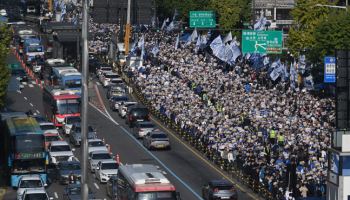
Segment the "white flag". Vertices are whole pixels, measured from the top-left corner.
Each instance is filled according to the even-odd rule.
[[[232,39],[232,34],[233,33],[229,32],[224,39],[223,42],[225,44],[228,42],[232,41],[233,37]]]
[[[222,47],[224,47],[223,44],[222,40],[220,35],[212,41],[210,45],[211,48],[213,52],[213,54],[217,56]]]
[[[140,49],[143,45],[144,47],[144,36],[143,34],[141,38],[138,42],[138,46]]]

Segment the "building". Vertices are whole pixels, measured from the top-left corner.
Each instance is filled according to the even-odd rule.
[[[94,0],[92,3],[92,15],[95,22],[102,23],[126,24],[127,11],[128,0]],[[150,24],[152,16],[154,16],[155,9],[154,0],[131,0],[131,24],[133,25],[146,24]]]

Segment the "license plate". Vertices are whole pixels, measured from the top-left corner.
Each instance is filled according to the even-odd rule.
[[[145,121],[142,119],[137,119],[138,123],[139,122]]]
[[[157,145],[158,148],[164,148],[165,145]]]
[[[230,197],[221,197],[221,199],[230,199]]]

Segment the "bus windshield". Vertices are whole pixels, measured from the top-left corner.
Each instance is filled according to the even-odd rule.
[[[43,50],[42,46],[31,46],[27,47],[27,52],[42,52]]]
[[[138,197],[137,200],[176,200],[176,193],[174,192],[169,191],[165,191],[163,192],[144,192],[138,193]]]
[[[37,173],[46,171],[45,170],[45,159],[31,159],[27,160],[22,159],[18,160],[14,160],[13,162],[12,173],[17,174],[15,173],[23,174],[21,173],[37,172]]]
[[[81,86],[81,79],[75,79],[71,80],[66,80],[65,82],[65,86],[69,88],[80,88]]]
[[[43,135],[36,135],[31,134],[27,135],[24,135],[16,136],[16,141],[15,139],[16,145],[16,153],[31,153],[44,152],[44,139]]]
[[[77,99],[70,99],[68,100],[57,100],[57,113],[60,114],[70,114],[79,113],[80,107],[80,105]]]

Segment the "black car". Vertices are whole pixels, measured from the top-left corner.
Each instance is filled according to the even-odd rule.
[[[226,180],[211,180],[213,181],[209,181],[209,183],[203,186],[202,191],[202,195],[203,199],[208,200],[224,199],[233,200],[237,200],[238,198],[237,192],[235,186],[230,182]]]
[[[16,69],[12,69],[11,72],[12,76],[18,77],[19,81],[22,82],[28,82],[28,77],[24,69],[22,68],[18,68]]]
[[[69,175],[71,174],[77,178],[79,180],[81,177],[81,167],[80,162],[76,161],[61,161],[63,162],[59,162],[59,163],[56,167],[56,180],[58,180],[60,184],[69,184]]]
[[[145,107],[137,105],[131,107],[126,115],[126,124],[128,124],[131,129],[133,127],[135,122],[138,121],[150,121],[150,115],[149,110]]]

